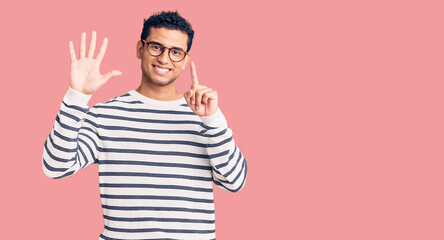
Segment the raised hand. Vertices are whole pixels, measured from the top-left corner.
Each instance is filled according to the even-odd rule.
[[[82,33],[81,37],[80,48],[80,58],[76,59],[73,43],[72,41],[69,41],[69,47],[71,60],[70,79],[70,84],[71,88],[77,91],[81,92],[85,94],[91,94],[97,91],[101,87],[110,79],[115,76],[123,74],[119,71],[115,70],[109,72],[104,75],[101,75],[99,69],[102,60],[105,54],[108,42],[108,40],[105,36],[102,45],[97,55],[96,59],[93,58],[96,45],[96,32],[92,30],[92,35],[87,56],[85,58],[86,44],[86,33]]]
[[[198,81],[195,65],[192,60],[190,65],[191,71],[191,78],[192,82],[191,89],[184,94],[186,100],[188,105],[193,111],[195,113],[200,116],[208,116],[212,115],[217,112],[218,106],[218,95],[216,91],[203,85],[200,85]]]

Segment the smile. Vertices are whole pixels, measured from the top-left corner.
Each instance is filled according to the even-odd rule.
[[[164,68],[154,65],[153,65],[155,71],[160,75],[164,75],[170,72],[172,70],[168,68]]]

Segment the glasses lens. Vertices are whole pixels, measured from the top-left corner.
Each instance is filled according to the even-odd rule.
[[[169,54],[172,61],[173,61],[177,62],[182,60],[185,56],[186,55],[184,51],[176,49],[171,49]]]
[[[157,56],[161,55],[164,49],[163,46],[160,45],[155,43],[149,43],[148,46],[148,50],[151,55],[156,56]]]

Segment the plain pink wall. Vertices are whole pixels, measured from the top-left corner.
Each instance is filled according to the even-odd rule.
[[[373,239],[444,239],[443,145],[444,141],[443,87],[444,45],[442,1],[244,1],[226,1],[42,1],[12,1],[1,5],[1,77],[2,81],[1,106],[2,159],[1,168],[1,239],[97,239],[103,228],[96,166],[91,166],[68,178],[55,180],[45,177],[41,168],[42,149],[68,86],[69,74],[69,39],[78,47],[81,32],[87,32],[88,43],[92,29],[97,31],[99,44],[106,35],[110,42],[101,68],[103,73],[116,68],[124,74],[113,79],[94,96],[90,103],[102,102],[136,88],[141,80],[140,63],[135,56],[136,43],[139,38],[144,18],[160,10],[177,10],[193,24],[196,34],[191,53],[196,65],[200,82],[219,91],[220,105],[234,133],[234,139],[246,157],[249,168],[247,184],[241,192],[235,194],[215,189],[217,238],[221,240],[236,239],[336,239],[340,240]],[[191,83],[188,68],[178,80],[179,89],[185,93]]]

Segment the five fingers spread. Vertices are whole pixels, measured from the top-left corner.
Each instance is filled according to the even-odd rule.
[[[86,57],[86,34],[84,31],[81,35],[79,51],[79,59],[76,55],[73,42],[69,40],[69,52],[71,61],[70,78],[70,87],[86,94],[92,94],[105,84],[109,79],[122,74],[121,71],[113,70],[103,75],[100,72],[100,64],[105,54],[108,42],[108,38],[105,37],[97,55],[96,59],[94,59],[94,55],[96,47],[97,35],[96,31],[92,31],[88,52]]]

